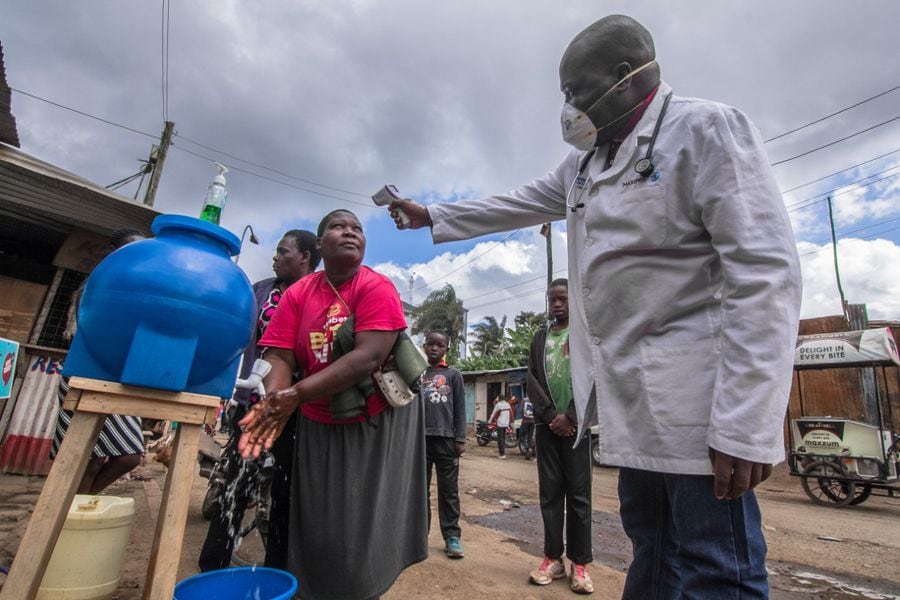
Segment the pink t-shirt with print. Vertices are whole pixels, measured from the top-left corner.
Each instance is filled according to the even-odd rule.
[[[305,377],[319,372],[330,364],[334,331],[351,315],[329,284],[323,270],[301,279],[286,290],[260,342],[259,346],[292,349],[299,368]],[[397,289],[388,278],[365,266],[361,266],[355,277],[336,288],[355,316],[355,331],[401,331],[407,327]],[[300,410],[305,417],[321,423],[342,424],[364,421],[365,417],[334,421],[331,417],[329,397],[323,397],[301,405]],[[368,412],[370,416],[380,413],[389,405],[379,391],[367,398]]]

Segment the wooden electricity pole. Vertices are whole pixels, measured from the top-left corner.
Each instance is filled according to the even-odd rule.
[[[166,120],[158,148],[156,146],[151,150],[150,161],[152,167],[152,171],[144,199],[144,204],[152,207],[154,204],[155,196],[159,183],[168,148],[170,144],[174,127],[174,123]]]

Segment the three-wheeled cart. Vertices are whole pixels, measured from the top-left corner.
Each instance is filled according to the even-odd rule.
[[[889,371],[893,374],[900,389],[900,370],[890,367],[900,367],[897,345],[891,329],[878,329],[798,336],[795,357],[797,392],[803,407],[803,391],[799,372],[806,370],[857,368],[871,369],[873,374],[877,425],[833,416],[807,416],[791,419],[789,432],[790,446],[789,466],[791,475],[800,477],[803,489],[810,499],[820,504],[836,507],[860,504],[874,494],[900,497],[900,438],[890,428],[894,421],[889,401],[883,408],[882,387],[885,395],[889,394]],[[884,410],[889,411],[886,428]]]

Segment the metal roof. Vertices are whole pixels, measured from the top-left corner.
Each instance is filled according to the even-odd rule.
[[[527,370],[526,365],[521,367],[513,367],[501,369],[469,371],[461,371],[461,373],[464,377],[469,376],[477,376],[510,373]]]
[[[110,191],[81,177],[38,159],[7,144],[0,144],[0,216],[6,215],[22,221],[38,224],[51,229],[78,227],[107,236],[119,228],[130,227],[149,232],[150,224],[160,213],[152,208]]]

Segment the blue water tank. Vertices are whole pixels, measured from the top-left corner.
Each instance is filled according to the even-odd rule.
[[[64,375],[119,382],[130,385],[218,396],[224,398],[231,397],[242,353],[250,338],[255,319],[255,298],[248,278],[229,258],[240,251],[239,238],[223,228],[194,218],[177,215],[162,215],[153,220],[152,229],[157,237],[131,243],[113,252],[99,264],[88,279],[78,310],[78,326],[65,364]]]

